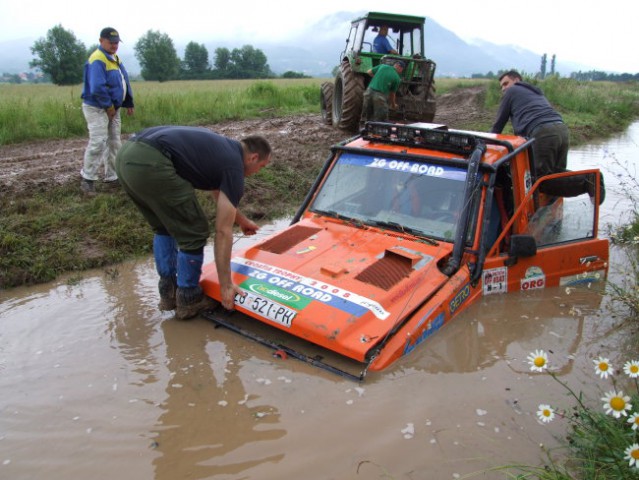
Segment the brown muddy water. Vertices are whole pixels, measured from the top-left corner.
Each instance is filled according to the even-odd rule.
[[[171,314],[157,312],[156,275],[151,258],[34,287],[0,291],[0,478],[5,479],[262,479],[456,479],[474,473],[473,478],[505,478],[505,472],[489,469],[510,464],[542,464],[546,449],[559,445],[567,424],[560,419],[543,426],[535,417],[540,402],[568,409],[573,405],[564,388],[546,374],[531,374],[526,358],[535,349],[550,351],[550,362],[560,379],[598,404],[600,395],[611,383],[594,377],[591,360],[602,353],[613,358],[637,354],[622,315],[612,313],[600,286],[537,291],[484,298],[387,371],[370,374],[359,384],[292,359],[275,359],[267,349],[201,319],[185,322],[174,322]],[[615,223],[629,208],[615,191],[617,164],[638,160],[639,123],[617,139],[571,152],[571,169],[602,166],[609,187],[601,221]],[[622,254],[613,250],[610,280],[621,277]],[[277,224],[262,228],[265,232],[279,228]]]

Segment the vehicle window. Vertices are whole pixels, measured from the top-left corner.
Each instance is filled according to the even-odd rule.
[[[594,236],[595,214],[595,207],[588,193],[573,197],[556,197],[549,203],[539,208],[529,222],[528,231],[535,238],[538,247],[591,238]]]
[[[443,240],[454,240],[463,200],[466,169],[411,161],[343,153],[315,198],[311,210],[372,225],[385,226]]]
[[[421,33],[420,28],[415,28],[411,30],[407,30],[403,32],[401,41],[403,52],[402,50],[402,55],[407,56],[412,56],[416,54],[424,55],[421,51],[421,40],[420,35]]]

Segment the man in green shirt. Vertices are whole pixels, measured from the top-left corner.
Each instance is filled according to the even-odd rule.
[[[396,93],[401,82],[401,73],[403,72],[405,65],[403,61],[397,60],[393,66],[384,64],[380,64],[366,72],[373,77],[363,97],[363,105],[361,119],[362,124],[368,121],[388,121],[389,108],[397,108],[396,99]]]

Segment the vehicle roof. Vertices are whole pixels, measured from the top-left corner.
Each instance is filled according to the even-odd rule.
[[[420,143],[411,136],[406,142],[395,129],[389,139],[383,132],[377,138],[372,128],[370,132],[365,129],[361,135],[345,141],[342,145],[347,149],[355,149],[364,154],[376,152],[382,152],[396,156],[410,156],[414,160],[418,160],[420,156],[431,161],[433,158],[455,160],[467,160],[473,152],[469,147],[465,151],[457,150],[453,147],[449,147],[443,142],[451,138],[458,143],[463,140],[468,140],[470,145],[480,142],[486,144],[486,153],[482,156],[481,164],[488,165],[493,165],[511,152],[526,143],[527,139],[518,136],[457,130],[449,130],[446,126],[432,124],[417,123],[408,125],[401,125],[402,128],[421,133],[425,138],[428,133],[434,141],[424,140]],[[378,124],[382,127],[387,126],[391,128],[390,124]]]
[[[425,21],[425,17],[395,14],[379,12],[368,12],[368,13],[352,21],[352,23],[356,23],[366,19],[369,25],[387,25],[392,26],[398,24],[416,24],[423,25]]]

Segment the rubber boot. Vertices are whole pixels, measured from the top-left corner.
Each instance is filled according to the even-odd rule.
[[[157,271],[160,276],[158,287],[160,295],[159,310],[164,311],[172,310],[176,309],[177,269],[177,245],[173,237],[166,235],[155,234],[153,244],[154,257]]]
[[[203,259],[203,254],[193,254],[179,251],[177,257],[177,281],[176,302],[176,318],[179,320],[186,320],[194,317],[204,310],[213,308],[214,304],[212,300],[205,296],[199,284]]]
[[[200,286],[197,287],[183,288],[178,287],[176,294],[176,320],[185,320],[193,318],[203,311],[215,308],[215,302],[204,294]]]
[[[170,277],[160,277],[158,288],[160,295],[160,301],[158,307],[159,311],[168,311],[176,309],[176,295],[177,285],[176,276]]]

